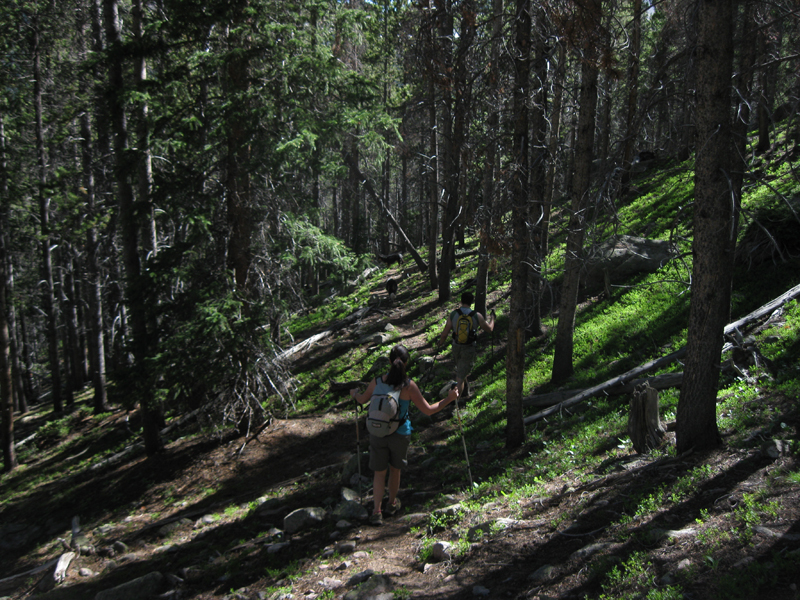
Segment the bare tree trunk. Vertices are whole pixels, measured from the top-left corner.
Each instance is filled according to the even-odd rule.
[[[732,188],[727,176],[731,171],[734,146],[732,137],[731,80],[733,68],[733,43],[735,4],[725,0],[703,0],[698,9],[696,138],[695,195],[692,292],[687,339],[687,356],[677,413],[677,451],[682,453],[693,448],[698,451],[719,447],[721,440],[716,421],[716,397],[724,328],[729,310],[732,269],[732,241],[737,235],[732,226],[741,190]]]
[[[438,147],[437,143],[438,137],[435,83],[432,69],[428,84],[429,106],[429,143],[428,176],[428,213],[429,217],[428,246],[428,276],[431,290],[438,289],[438,276],[437,251],[439,235],[438,218],[439,189],[438,176]]]
[[[524,314],[525,310],[529,268],[526,264],[530,234],[528,230],[528,110],[527,106],[530,83],[531,23],[530,0],[516,0],[514,20],[514,68],[515,76],[513,98],[514,131],[512,145],[512,172],[511,182],[513,240],[508,342],[506,361],[506,447],[511,448],[519,447],[524,441],[525,435],[522,408],[526,332]]]
[[[476,279],[475,310],[483,315],[487,315],[487,296],[489,261],[489,252],[487,241],[491,234],[492,215],[494,203],[494,186],[496,174],[497,152],[497,144],[499,137],[500,118],[499,113],[499,78],[495,76],[490,79],[489,101],[491,105],[487,122],[487,138],[483,178],[483,208],[481,212],[479,256]],[[504,0],[493,0],[492,35],[490,58],[490,62],[493,66],[498,64],[502,42],[501,38],[504,8]]]
[[[637,132],[637,118],[638,88],[640,65],[641,37],[641,22],[642,0],[633,0],[633,18],[628,59],[628,86],[625,128],[625,136],[623,142],[622,178],[620,194],[624,195],[627,191],[631,176],[631,167],[633,162]]]
[[[121,34],[119,29],[117,0],[104,0],[104,13],[107,39],[112,50],[112,59],[109,65],[110,113],[114,132],[115,172],[119,198],[120,224],[122,236],[126,283],[126,298],[130,312],[134,366],[137,371],[134,379],[138,384],[136,392],[141,408],[146,455],[151,456],[164,449],[159,430],[160,414],[156,408],[153,387],[147,376],[146,361],[149,351],[150,340],[147,329],[148,320],[146,303],[147,283],[141,280],[139,253],[139,225],[135,211],[133,189],[131,182],[132,170],[127,154],[128,146],[128,133],[123,101],[124,86],[122,56],[119,50],[121,43]]]
[[[58,351],[57,320],[51,250],[53,244],[50,234],[50,199],[47,193],[47,163],[45,154],[43,125],[41,56],[40,51],[38,17],[35,17],[33,29],[33,84],[36,138],[36,149],[38,165],[39,188],[39,211],[42,252],[43,310],[45,314],[52,388],[53,410],[58,413],[63,411],[61,372]]]
[[[580,110],[577,134],[570,220],[568,227],[565,260],[565,271],[562,285],[551,379],[553,383],[563,383],[573,372],[573,337],[578,296],[583,243],[585,233],[586,215],[590,192],[590,171],[593,154],[598,72],[597,59],[597,48],[591,44],[591,39],[587,39],[582,62],[579,104]],[[583,9],[594,23],[600,23],[602,15],[601,0],[589,0]]]
[[[152,158],[149,141],[150,136],[148,119],[149,107],[145,101],[140,101],[138,108],[137,130],[138,160],[138,171],[137,175],[139,200],[139,206],[147,207],[147,220],[143,222],[144,233],[143,237],[146,255],[154,257],[157,253],[157,232],[154,208],[151,195],[152,179]],[[134,38],[141,48],[143,42],[143,11],[142,0],[134,0],[132,8],[132,21]],[[135,58],[134,67],[134,81],[138,89],[143,89],[147,78],[147,66],[144,54],[140,52]]]
[[[436,0],[439,19],[439,32],[443,78],[441,89],[442,101],[442,113],[440,119],[442,134],[439,138],[439,149],[442,162],[442,186],[444,194],[444,205],[441,228],[441,260],[438,281],[438,299],[441,304],[450,300],[451,272],[455,255],[454,234],[459,205],[458,190],[458,148],[454,140],[453,127],[453,86],[458,85],[454,77],[453,52],[453,27],[452,0]]]
[[[236,30],[242,25],[249,4],[248,0],[239,0],[236,21],[232,26],[229,42],[231,53],[225,68],[227,88],[227,94],[231,103],[231,115],[229,116],[225,181],[229,235],[228,254],[228,268],[233,271],[236,287],[240,293],[247,295],[247,281],[251,260],[252,206],[250,177],[248,172],[250,157],[247,131],[249,115],[246,109],[246,96],[248,88],[249,60],[241,50],[247,43]]]
[[[89,110],[84,110],[80,117],[82,177],[84,198],[89,226],[86,233],[86,287],[88,299],[87,332],[87,343],[89,350],[89,362],[94,393],[93,398],[93,410],[95,414],[100,414],[108,410],[106,379],[105,352],[102,317],[102,291],[98,263],[98,249],[99,245],[96,225],[97,211],[95,197],[96,196],[94,169],[93,135]],[[85,44],[86,34],[82,11],[78,11],[79,29],[77,38],[80,45],[79,54],[85,59]],[[88,97],[88,82],[82,77],[79,84],[83,97]]]
[[[18,465],[14,447],[14,405],[12,387],[9,333],[7,317],[7,308],[6,295],[7,291],[6,254],[5,242],[7,226],[5,214],[0,214],[0,407],[2,411],[2,417],[0,421],[2,425],[2,441],[4,461],[3,472],[10,472]]]
[[[546,190],[542,220],[542,231],[541,252],[543,257],[547,257],[549,252],[549,230],[550,218],[555,191],[555,178],[558,150],[560,143],[560,130],[566,70],[566,47],[563,41],[558,43],[556,72],[554,78],[554,90],[552,106],[550,117],[551,123],[548,143],[550,162],[548,166],[545,185]]]

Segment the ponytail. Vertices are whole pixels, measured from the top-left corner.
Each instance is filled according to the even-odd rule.
[[[408,383],[408,378],[406,373],[407,369],[407,364],[409,360],[409,354],[406,348],[402,345],[397,345],[390,351],[389,358],[391,362],[390,369],[384,382],[395,387],[405,387]]]

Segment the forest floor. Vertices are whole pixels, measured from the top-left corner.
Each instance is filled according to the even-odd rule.
[[[401,486],[402,511],[378,527],[360,521],[338,530],[333,521],[286,536],[287,546],[270,543],[270,529],[282,527],[284,515],[300,507],[333,505],[341,498],[340,470],[356,449],[355,415],[344,394],[340,403],[324,413],[277,419],[252,442],[233,434],[222,440],[188,434],[170,442],[162,455],[147,459],[142,453],[99,470],[70,468],[93,448],[51,453],[27,463],[20,478],[44,471],[70,473],[64,477],[43,479],[34,493],[0,506],[0,579],[38,567],[62,555],[70,538],[70,523],[76,515],[97,552],[75,557],[63,582],[44,594],[37,587],[38,573],[10,591],[0,586],[0,596],[82,600],[156,570],[168,577],[166,598],[308,598],[355,598],[352,577],[369,570],[389,578],[388,598],[452,599],[471,598],[625,598],[599,576],[615,564],[630,577],[645,578],[652,589],[667,594],[668,584],[682,586],[687,598],[737,597],[735,574],[749,569],[762,580],[752,598],[791,599],[799,598],[800,569],[781,569],[780,560],[797,560],[800,536],[800,484],[777,481],[781,474],[799,469],[792,454],[769,458],[759,450],[756,431],[752,449],[723,448],[709,455],[651,456],[609,454],[600,473],[568,472],[537,487],[536,495],[509,498],[511,490],[498,489],[492,500],[467,498],[469,473],[464,468],[462,447],[445,444],[459,426],[451,406],[417,431]],[[631,498],[706,464],[717,474],[687,499],[642,517],[623,518]],[[747,496],[768,484],[777,509],[761,516],[748,543],[730,533]],[[404,314],[402,295],[390,310],[373,311],[362,326],[379,328],[389,317],[406,345],[424,350],[425,341],[413,330],[414,315]],[[125,436],[125,411],[117,411],[100,422],[87,416],[69,435],[82,436],[101,427],[107,436]],[[471,475],[485,482],[493,476],[488,466],[496,463],[497,449],[470,447]],[[760,398],[798,432],[796,398]],[[463,471],[446,480],[461,482],[448,490],[430,461],[449,461]],[[330,351],[331,339],[299,359],[295,369],[311,368]],[[452,558],[432,563],[429,546],[437,540],[453,543]],[[512,470],[529,454],[542,449],[525,446],[502,456]],[[454,519],[431,517],[431,511],[462,501],[463,511]],[[36,418],[21,419],[16,426],[20,439],[37,426]],[[484,525],[482,540],[463,545],[467,530]],[[352,541],[355,552],[335,551]],[[641,574],[632,562],[643,555]],[[616,448],[617,439],[610,435],[608,449]],[[363,496],[364,507],[371,507],[371,497]],[[279,501],[260,504],[266,495]],[[109,551],[115,540],[126,545]],[[366,450],[363,427],[359,439]]]

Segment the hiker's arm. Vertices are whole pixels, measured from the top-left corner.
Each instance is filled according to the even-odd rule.
[[[458,398],[459,394],[458,389],[454,387],[450,392],[447,397],[434,404],[429,404],[420,391],[416,383],[411,381],[407,389],[410,395],[410,399],[417,408],[424,414],[429,416],[438,412]]]
[[[447,317],[445,326],[438,340],[438,345],[440,346],[444,344],[447,338],[448,333],[452,330],[452,324],[450,319],[451,318]]]
[[[480,313],[476,313],[478,316],[478,320],[479,324],[484,331],[488,332],[492,332],[494,327],[495,322],[495,318],[494,311],[490,315],[490,319],[488,322]]]
[[[359,404],[364,404],[369,401],[376,384],[375,379],[372,379],[366,389],[362,394],[358,394],[358,389],[354,388],[350,390],[350,396],[354,398]]]

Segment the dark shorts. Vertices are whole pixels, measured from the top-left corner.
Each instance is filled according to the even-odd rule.
[[[402,435],[397,432],[385,437],[369,436],[370,442],[370,453],[369,466],[372,471],[385,471],[390,465],[397,469],[404,469],[407,465],[407,452],[410,442],[410,435]]]
[[[452,348],[452,354],[456,367],[456,376],[458,380],[462,381],[467,378],[473,369],[477,354],[477,347],[473,344],[459,344],[453,343]]]

